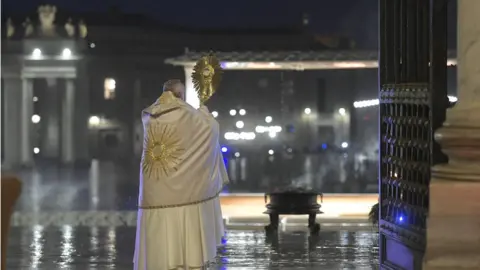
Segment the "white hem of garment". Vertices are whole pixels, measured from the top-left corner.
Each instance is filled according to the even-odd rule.
[[[180,269],[184,270],[199,269],[204,269],[210,263],[215,262],[217,255],[217,247],[222,245],[222,238],[225,233],[219,197],[200,204],[179,207],[159,209],[139,209],[137,219],[136,242],[134,258],[134,270],[163,270]]]

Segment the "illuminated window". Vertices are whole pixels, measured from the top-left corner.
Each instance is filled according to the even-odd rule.
[[[112,78],[106,78],[104,81],[104,97],[106,100],[110,100],[115,98],[116,81]]]

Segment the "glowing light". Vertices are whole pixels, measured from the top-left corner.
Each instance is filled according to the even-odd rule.
[[[116,82],[115,79],[111,78],[105,78],[104,83],[104,99],[109,100],[114,99],[115,97],[116,86]]]
[[[398,218],[399,222],[403,222],[404,219],[403,216],[399,216]]]
[[[348,148],[349,144],[346,142],[342,142],[341,147],[344,148]]]
[[[224,154],[225,153],[228,151],[227,147],[222,147],[221,150]]]
[[[236,110],[232,109],[229,111],[229,113],[231,116],[235,116],[237,112]]]
[[[35,48],[32,53],[32,56],[35,58],[40,58],[42,56],[42,52],[39,48]]]
[[[90,48],[92,48],[92,49],[96,47],[96,44],[94,43],[90,43]]]
[[[269,155],[273,155],[274,154],[274,150],[270,149],[268,152]]]
[[[304,113],[308,115],[311,114],[311,109],[309,108],[305,108],[304,111]]]
[[[224,136],[225,139],[228,140],[254,140],[256,136],[254,132],[243,132],[239,133],[235,132],[226,132]]]
[[[367,100],[355,101],[353,104],[355,109],[356,108],[363,108],[375,106],[379,105],[379,100],[377,99],[372,99],[371,100]],[[458,98],[454,96],[448,96],[449,101],[452,102],[457,102],[458,100]]]
[[[270,139],[271,138],[275,138],[277,135],[277,133],[273,131],[270,131],[269,134]]]
[[[278,133],[282,131],[282,127],[278,126],[256,126],[255,131],[257,133],[264,133],[273,132]]]
[[[216,111],[212,111],[211,113],[214,118],[217,118],[218,116],[218,112]]]
[[[114,90],[116,87],[116,83],[115,79],[109,78],[108,77],[105,81],[105,88],[109,89],[110,90]]]
[[[239,114],[243,116],[244,115],[246,114],[246,110],[244,109],[240,109],[239,112]]]
[[[72,54],[72,51],[70,49],[66,48],[62,51],[62,57],[66,58],[70,58]]]
[[[33,115],[32,115],[31,119],[32,123],[36,124],[40,122],[41,118],[39,115],[35,114]]]
[[[338,62],[333,64],[333,66],[337,68],[365,68],[367,65],[365,63],[357,62]]]
[[[39,98],[38,100],[38,97],[34,96],[33,98],[33,102],[38,102]]]
[[[34,147],[36,148],[33,148],[33,153],[35,154],[39,154],[40,153],[40,149],[38,147]]]
[[[346,109],[344,108],[340,108],[338,111],[340,115],[344,116],[345,114],[346,116]]]
[[[240,129],[244,127],[244,122],[242,121],[237,121],[236,123],[236,127]]]
[[[238,152],[237,151],[234,155],[236,156],[234,157],[238,157],[236,158],[240,157],[240,153]]]
[[[93,126],[99,125],[100,123],[100,118],[97,116],[91,116],[89,119],[89,124]]]
[[[448,96],[449,101],[452,102],[457,102],[458,100],[458,98],[454,96]]]
[[[267,123],[271,123],[273,119],[271,116],[266,116],[265,119],[266,124]]]

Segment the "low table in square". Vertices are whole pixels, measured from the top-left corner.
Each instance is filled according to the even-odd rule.
[[[308,227],[311,233],[316,234],[320,231],[320,224],[316,223],[316,215],[324,213],[320,210],[321,206],[318,202],[318,196],[323,204],[323,194],[314,192],[299,192],[291,191],[289,192],[274,192],[265,194],[265,201],[267,210],[264,213],[269,215],[270,219],[270,224],[264,227],[267,233],[275,233],[278,231],[279,215],[308,215]]]

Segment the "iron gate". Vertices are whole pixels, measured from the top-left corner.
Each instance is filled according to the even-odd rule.
[[[426,221],[428,213],[430,170],[432,165],[445,159],[433,139],[433,131],[441,125],[444,120],[446,107],[448,103],[446,85],[447,46],[446,48],[447,0],[380,0],[380,46],[379,69],[380,87],[379,91],[380,107],[380,170],[379,174],[380,210],[379,230],[380,234],[380,269],[421,269],[426,243]]]

